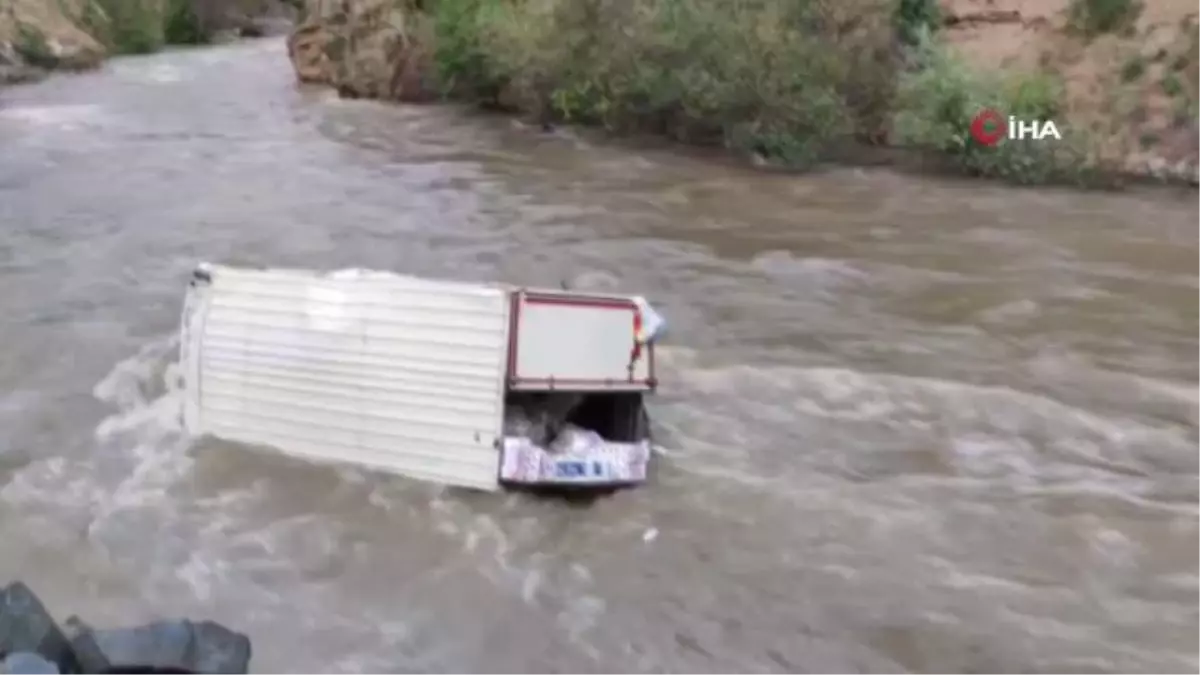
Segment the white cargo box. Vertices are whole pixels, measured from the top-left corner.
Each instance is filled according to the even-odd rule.
[[[382,272],[351,270],[327,273],[278,269],[249,269],[204,265],[197,269],[185,300],[180,356],[185,383],[185,427],[191,435],[210,435],[241,443],[271,446],[287,454],[317,460],[353,463],[425,480],[492,490],[504,483],[610,485],[642,482],[650,456],[641,394],[655,389],[653,334],[660,319],[641,298],[429,280]],[[553,425],[558,438],[539,441],[506,435],[505,422],[519,408],[548,403],[565,416]]]

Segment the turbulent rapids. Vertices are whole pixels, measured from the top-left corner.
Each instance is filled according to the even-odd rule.
[[[156,615],[218,620],[253,639],[255,670],[347,672],[450,671],[1037,671],[1182,672],[1197,670],[1197,211],[1194,197],[1158,192],[1105,195],[1025,190],[849,169],[793,177],[752,171],[673,149],[626,146],[583,134],[550,133],[441,106],[409,108],[343,100],[295,85],[281,40],[110,61],[103,70],[0,92],[0,336],[0,580],[24,579],[58,615],[78,614],[98,626],[132,626]],[[481,494],[344,467],[317,466],[210,440],[192,444],[182,434],[177,360],[180,290],[198,259],[238,265],[385,269],[425,277],[646,295],[672,324],[670,338],[655,355],[662,385],[648,407],[662,455],[652,488],[625,491],[586,506],[505,493]]]

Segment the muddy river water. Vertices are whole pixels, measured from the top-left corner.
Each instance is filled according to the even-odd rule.
[[[1034,191],[850,169],[799,177],[770,175],[664,148],[631,147],[573,133],[545,133],[451,109],[350,102],[295,86],[280,40],[112,61],[102,71],[0,91],[0,579],[25,578],[56,611],[108,625],[162,614],[216,617],[253,636],[256,671],[1001,671],[1196,672],[1197,662],[1197,206],[1195,194]],[[200,259],[280,265],[376,267],[436,276],[625,289],[647,294],[672,322],[660,355],[662,390],[652,408],[663,459],[656,484],[583,507],[510,495],[477,495],[344,468],[313,466],[214,442],[181,441],[168,377],[182,294],[190,269]]]

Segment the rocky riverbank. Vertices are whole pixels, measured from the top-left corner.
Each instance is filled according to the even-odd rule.
[[[255,36],[286,33],[292,29],[297,4],[287,0],[0,0],[0,86],[35,80],[54,70],[84,70],[98,66],[108,55],[124,53],[148,53],[172,44],[199,44],[241,36]]]
[[[1107,183],[1129,175],[1196,184],[1198,159],[1196,7],[1182,0],[1050,0],[1034,3],[1017,0],[804,0],[792,3],[559,0],[307,0],[303,21],[288,44],[299,80],[333,85],[345,96],[416,102],[444,96],[529,115],[544,123],[562,122],[601,125],[615,132],[658,132],[688,143],[721,145],[776,164],[803,166],[826,160],[851,139],[858,145],[912,149],[941,156],[955,171],[1028,183],[1062,182]],[[986,107],[1025,119],[1053,120],[1064,133],[1063,141],[1043,144],[1019,141],[984,148],[969,135],[971,119]]]

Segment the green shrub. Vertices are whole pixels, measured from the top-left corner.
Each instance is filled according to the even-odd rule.
[[[1125,62],[1121,70],[1121,79],[1125,82],[1131,82],[1137,80],[1144,74],[1146,66],[1144,60],[1139,57],[1134,57]]]
[[[498,85],[488,65],[489,60],[482,43],[485,22],[490,13],[501,10],[498,0],[438,0],[433,8],[433,20],[436,49],[435,62],[438,79],[444,92],[475,99],[489,99],[496,97]]]
[[[893,126],[894,139],[897,144],[934,150],[945,155],[967,174],[1001,178],[1014,182],[1028,184],[1083,177],[1090,169],[1081,151],[1082,139],[1065,134],[1062,143],[1001,142],[991,147],[981,146],[970,134],[971,120],[986,108],[1023,119],[1052,119],[1059,114],[1063,91],[1061,83],[1053,75],[1042,73],[1012,77],[986,74],[972,70],[945,49],[926,41],[918,49],[919,68],[901,77]]]
[[[167,44],[203,44],[209,42],[209,36],[196,11],[198,0],[88,0],[84,5],[80,23],[88,32],[119,54],[143,54],[157,51]]]
[[[917,65],[915,69],[901,76],[897,96],[897,108],[893,121],[893,133],[897,143],[929,148],[957,156],[970,154],[974,142],[969,133],[970,120],[984,108],[999,108],[998,83],[984,78],[967,68],[965,64],[931,42],[923,41],[916,51]]]
[[[58,65],[59,60],[52,50],[44,35],[38,29],[23,23],[18,23],[16,39],[13,46],[16,52],[30,65],[43,68],[52,68]]]
[[[203,28],[193,5],[193,0],[166,0],[166,5],[164,9],[163,37],[166,44],[189,45],[204,44],[209,41],[209,37]]]
[[[1062,111],[1062,104],[1065,94],[1063,83],[1057,76],[1045,71],[1036,71],[1003,78],[1001,105],[1010,113],[1019,117],[1046,120],[1059,116]]]
[[[100,0],[85,0],[79,7],[78,24],[85,32],[94,37],[103,44],[112,46],[111,25],[111,20]],[[63,6],[63,13],[69,17],[72,13],[70,8],[64,1]]]
[[[1168,96],[1174,98],[1183,95],[1184,91],[1183,85],[1178,76],[1174,73],[1168,73],[1162,78],[1161,85],[1164,93]]]
[[[1078,32],[1090,37],[1106,33],[1120,32],[1132,29],[1143,8],[1142,0],[1072,0],[1070,7],[1070,23]]]
[[[1173,105],[1173,115],[1172,124],[1177,128],[1184,128],[1198,124],[1197,120],[1200,115],[1200,108],[1195,97],[1183,97],[1176,99]]]
[[[898,39],[904,44],[912,46],[918,45],[924,37],[932,34],[940,28],[942,17],[938,0],[896,0],[893,17],[894,26]]]
[[[547,118],[601,125],[617,131],[655,131],[698,143],[721,143],[796,166],[813,162],[828,143],[855,130],[848,98],[850,49],[829,39],[837,13],[816,0],[733,2],[722,0],[439,0],[434,7],[438,73],[445,90],[473,98],[505,98],[512,104]]]
[[[990,76],[973,71],[932,41],[941,21],[936,0],[474,0],[428,0],[436,36],[435,66],[442,89],[449,96],[533,113],[543,120],[593,124],[618,132],[650,131],[693,143],[720,144],[793,166],[807,166],[849,135],[870,138],[887,129],[895,143],[935,150],[951,159],[963,172],[1029,183],[1083,176],[1090,168],[1078,137],[1059,143],[1005,143],[983,148],[969,136],[970,120],[986,107],[1025,119],[1053,120],[1062,113],[1063,85],[1055,75]],[[902,56],[909,67],[901,73]],[[896,41],[909,45],[897,51]]]
[[[156,51],[164,45],[163,24],[163,17],[156,0],[96,0],[99,7],[108,18],[109,26],[107,40],[111,48],[119,54],[142,54]]]

